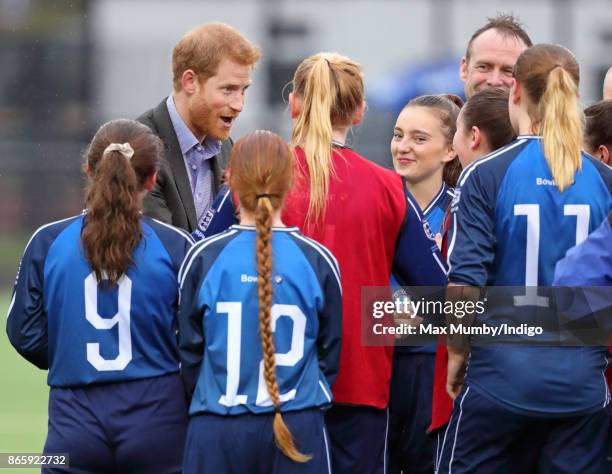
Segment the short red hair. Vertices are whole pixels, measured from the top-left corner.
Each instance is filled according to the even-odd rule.
[[[174,48],[172,57],[173,83],[175,91],[181,89],[181,77],[186,70],[191,69],[204,79],[210,78],[216,74],[219,64],[224,57],[242,65],[254,65],[260,59],[260,50],[234,28],[224,23],[209,23],[195,28],[185,34]]]

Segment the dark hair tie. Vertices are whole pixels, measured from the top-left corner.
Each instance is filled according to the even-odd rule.
[[[326,58],[323,59],[327,62],[328,66],[330,72],[335,86],[336,86],[336,90],[340,91],[340,88],[337,76],[336,77],[336,72],[332,66],[331,62]]]
[[[271,198],[275,196],[276,195],[265,193],[261,193],[263,194],[258,194],[256,195],[256,199],[267,198],[271,199]]]

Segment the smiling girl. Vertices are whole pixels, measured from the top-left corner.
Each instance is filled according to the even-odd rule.
[[[462,102],[458,96],[448,95],[424,95],[411,100],[398,116],[394,129],[390,147],[394,166],[397,172],[406,178],[407,186],[421,208],[434,234],[442,234],[441,227],[445,211],[452,198],[452,189],[462,168],[451,143],[456,129],[456,121]]]
[[[454,95],[424,95],[416,98],[409,102],[397,118],[390,147],[395,170],[406,179],[407,188],[419,205],[440,247],[444,233],[445,216],[454,195],[452,188],[456,182],[461,168],[452,144],[456,128],[456,120],[463,101]],[[396,347],[391,382],[389,446],[391,472],[409,471],[414,472],[433,472],[433,443],[426,433],[431,419],[433,380],[435,361],[435,346]]]

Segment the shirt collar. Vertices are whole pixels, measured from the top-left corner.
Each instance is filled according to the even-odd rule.
[[[425,210],[422,211],[424,215],[427,215],[431,210],[437,203],[441,198],[448,188],[445,182],[443,180],[441,187],[439,191],[428,205],[426,206]]]
[[[167,107],[173,127],[175,131],[183,156],[187,155],[189,151],[200,144],[192,132],[185,123],[178,112],[172,95],[169,95],[166,101]],[[206,159],[217,155],[221,149],[221,141],[207,136],[202,142],[201,144],[204,149],[205,157]]]

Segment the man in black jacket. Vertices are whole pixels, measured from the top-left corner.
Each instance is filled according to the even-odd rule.
[[[251,83],[251,72],[260,55],[259,50],[234,28],[220,23],[212,23],[197,27],[186,34],[174,48],[172,61],[173,75],[173,93],[156,106],[142,115],[137,119],[151,128],[164,141],[166,156],[160,167],[155,188],[144,200],[144,214],[192,232],[197,229],[205,215],[220,185],[231,149],[230,129],[243,108],[245,92]]]

